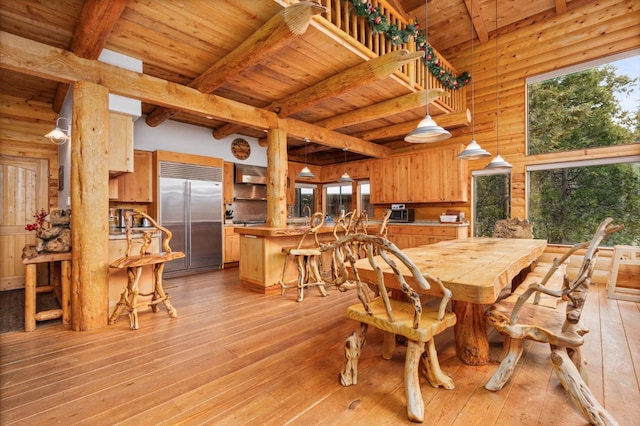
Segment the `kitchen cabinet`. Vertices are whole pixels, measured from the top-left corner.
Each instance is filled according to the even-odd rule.
[[[389,224],[387,231],[388,239],[401,249],[423,245],[432,244],[442,241],[469,237],[469,228],[468,224],[464,225],[457,224],[453,225],[444,225],[440,224],[428,225],[417,225],[419,224],[403,225]]]
[[[134,163],[134,171],[129,173],[125,173],[115,178],[110,179],[109,184],[109,198],[113,201],[149,203],[153,201],[152,192],[152,152],[136,150],[133,155]]]
[[[109,152],[109,172],[111,178],[125,173],[134,171],[133,128],[133,121],[130,115],[113,112],[109,112],[109,142],[108,146]]]
[[[223,204],[232,204],[234,195],[234,163],[228,162],[224,162],[223,169]]]
[[[240,260],[240,235],[234,232],[234,226],[225,226],[224,251],[224,264],[228,263],[237,262]]]
[[[414,153],[394,156],[389,158],[372,160],[370,168],[371,174],[371,204],[392,203],[460,202],[468,201],[467,191],[468,171],[466,162],[455,159],[463,146],[457,145],[429,149]]]

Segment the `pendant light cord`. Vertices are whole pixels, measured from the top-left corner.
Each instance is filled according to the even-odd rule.
[[[425,73],[425,85],[426,107],[426,115],[429,115],[429,91],[428,93],[429,87],[429,81],[428,57],[427,59],[429,45],[428,42],[428,0],[425,0],[425,31],[424,29],[425,37],[424,55]]]
[[[498,0],[496,0],[495,7],[495,56],[495,80],[496,102],[496,140],[497,148],[496,155],[500,155],[499,146],[499,101],[498,78],[498,58],[499,60],[498,51]]]
[[[472,106],[472,141],[475,140],[475,84],[474,61],[474,32],[473,9],[473,0],[471,0],[470,6],[471,12],[471,17],[470,21],[471,23],[470,27],[471,43],[471,62],[472,60],[471,69],[471,76]]]

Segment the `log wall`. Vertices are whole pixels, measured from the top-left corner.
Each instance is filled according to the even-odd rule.
[[[508,34],[499,34],[496,50],[495,38],[474,47],[475,112],[473,117],[475,124],[475,139],[494,156],[496,152],[496,134],[499,136],[500,154],[513,165],[512,174],[512,216],[526,217],[525,171],[526,165],[640,154],[640,145],[635,144],[622,147],[594,149],[565,154],[526,156],[526,78],[584,62],[639,48],[640,3],[633,0],[604,0],[568,11],[552,19],[534,21]],[[456,52],[442,52],[457,69],[472,69],[470,43],[469,48]],[[470,141],[470,129],[466,134],[456,133],[451,141],[466,143]],[[469,161],[470,171],[482,169],[490,160]],[[499,116],[496,121],[496,64],[497,68],[497,88],[499,95]],[[471,89],[466,103],[471,106]],[[496,133],[495,122],[499,125]]]

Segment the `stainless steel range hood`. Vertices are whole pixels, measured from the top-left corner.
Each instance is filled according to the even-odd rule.
[[[267,171],[266,167],[235,164],[235,183],[242,183],[267,185]]]

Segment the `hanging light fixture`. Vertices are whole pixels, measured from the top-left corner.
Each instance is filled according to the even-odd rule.
[[[472,77],[471,81],[472,115],[472,136],[471,141],[459,155],[458,153],[457,159],[462,160],[474,160],[490,156],[490,153],[482,148],[475,140],[475,85],[474,62],[474,46],[473,23],[473,19],[471,19],[471,58],[472,62],[471,67],[471,73]],[[473,10],[473,0],[471,0],[470,10]]]
[[[417,143],[428,143],[441,141],[450,138],[451,134],[445,129],[437,125],[437,124],[431,117],[428,110],[429,106],[429,93],[428,95],[429,86],[428,82],[429,80],[428,73],[429,73],[427,60],[428,40],[428,20],[427,1],[425,1],[425,27],[424,31],[425,37],[424,56],[425,66],[425,84],[426,106],[426,115],[419,123],[417,128],[407,135],[404,139],[406,142]]]
[[[61,145],[70,140],[71,130],[71,126],[70,122],[67,118],[63,117],[58,117],[55,128],[44,136],[49,139],[53,144],[57,145]],[[60,120],[65,120],[67,123],[67,127],[64,131],[60,126]]]
[[[310,170],[307,165],[307,144],[309,141],[309,139],[305,137],[303,140],[304,140],[305,144],[305,165],[298,175],[296,176],[303,178],[314,178],[315,176]]]
[[[345,147],[343,148],[344,154],[344,158],[345,170],[343,174],[338,181],[338,182],[343,183],[351,182],[353,181],[351,177],[349,175],[346,170],[346,162],[347,164],[346,157],[348,149],[349,148]]]
[[[496,107],[496,149],[497,147],[496,155],[486,167],[485,165],[485,169],[508,169],[512,168],[512,165],[503,159],[503,158],[499,153],[499,107],[498,84],[498,9],[498,0],[496,0],[495,7],[495,27],[496,31],[495,36],[495,60],[496,64],[495,75]]]

